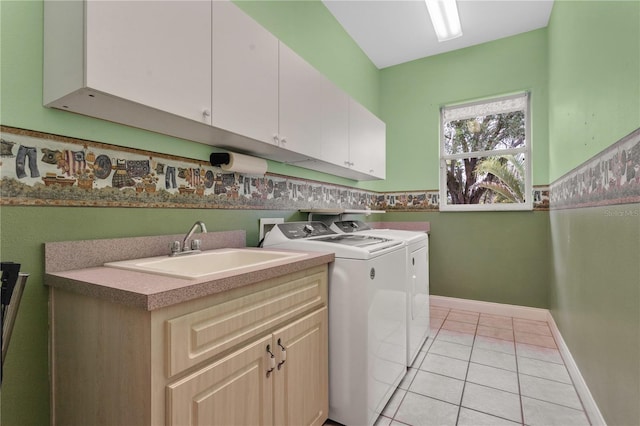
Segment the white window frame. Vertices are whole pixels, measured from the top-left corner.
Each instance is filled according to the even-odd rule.
[[[527,211],[533,209],[532,160],[532,149],[530,107],[530,92],[520,92],[515,94],[444,106],[440,108],[440,164],[439,207],[440,211]],[[456,159],[489,157],[498,154],[517,154],[524,153],[525,183],[525,202],[521,203],[464,204],[448,204],[447,189],[447,161]],[[470,152],[466,153],[450,154],[445,154],[445,145],[444,128],[445,122],[453,120],[444,118],[452,113],[458,116],[456,119],[472,118],[481,115],[477,113],[478,109],[484,107],[496,110],[487,112],[483,115],[495,113],[503,113],[520,110],[520,108],[508,108],[509,102],[524,97],[525,127],[525,146],[520,148]]]

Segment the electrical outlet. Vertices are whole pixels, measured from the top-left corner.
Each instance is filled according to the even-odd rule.
[[[282,223],[284,222],[284,218],[261,218],[259,222],[259,241],[262,241],[266,232],[268,232],[275,224]]]

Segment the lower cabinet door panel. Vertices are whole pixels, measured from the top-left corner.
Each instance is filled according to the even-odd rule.
[[[167,425],[193,426],[198,425],[236,425],[240,426],[253,425],[273,425],[273,371],[267,378],[267,371],[270,367],[268,348],[272,351],[272,336],[269,335],[223,358],[168,386],[166,394],[167,415],[166,420]]]
[[[275,413],[275,425],[304,426],[313,425],[322,426],[328,415],[328,324],[327,309],[326,307],[298,320],[292,324],[279,330],[274,333],[274,346],[277,363],[280,368],[276,368],[274,401]],[[286,356],[282,355],[286,350]]]

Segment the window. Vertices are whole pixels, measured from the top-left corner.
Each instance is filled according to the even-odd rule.
[[[469,103],[446,106],[441,109],[440,180],[440,211],[513,210],[532,210],[532,202],[530,118],[529,120],[529,93],[519,94]]]

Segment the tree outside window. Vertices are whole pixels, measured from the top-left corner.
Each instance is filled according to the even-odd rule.
[[[528,93],[522,93],[517,95],[476,102],[443,107],[441,113],[440,209],[444,211],[469,210],[532,210],[532,189],[531,180]]]

